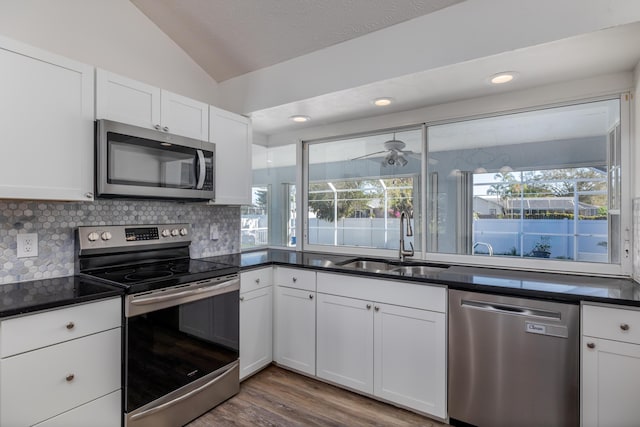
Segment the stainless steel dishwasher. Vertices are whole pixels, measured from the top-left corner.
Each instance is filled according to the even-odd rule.
[[[526,427],[579,426],[579,305],[450,290],[449,295],[449,343],[448,356],[449,378],[448,396],[449,414],[452,425],[487,427]]]

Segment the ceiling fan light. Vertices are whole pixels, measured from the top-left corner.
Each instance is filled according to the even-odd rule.
[[[399,155],[397,159],[397,163],[402,167],[406,166],[408,164],[408,160],[402,155]]]

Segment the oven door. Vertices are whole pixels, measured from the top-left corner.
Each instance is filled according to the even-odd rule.
[[[97,123],[96,134],[96,176],[97,196],[106,197],[137,197],[206,200],[214,198],[214,145],[201,141],[100,119]]]
[[[239,391],[239,281],[236,274],[220,279],[210,279],[173,289],[128,296],[125,305],[125,407],[127,426],[158,426],[183,425]]]

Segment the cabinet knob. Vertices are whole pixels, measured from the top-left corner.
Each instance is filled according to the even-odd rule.
[[[75,376],[72,372],[71,374],[68,374],[65,378],[67,382],[70,382],[74,380]]]
[[[590,349],[594,349],[595,347],[595,343],[591,342],[589,342],[588,344],[587,342],[587,347]]]
[[[292,278],[293,283],[296,283],[297,282],[297,278],[295,277]]]
[[[256,278],[255,281],[256,284],[259,284],[260,282],[260,278]]]
[[[70,322],[66,324],[66,328],[69,330],[72,330],[75,326],[74,322]]]
[[[158,124],[157,124],[153,127],[157,130],[160,130],[161,128],[162,127]]]
[[[366,307],[368,310],[371,309],[372,305],[370,304],[366,304]]]
[[[169,130],[170,129],[166,126],[165,125],[162,129],[163,131],[168,132]]]
[[[244,296],[240,296],[240,301],[244,301]]]
[[[376,312],[379,311],[380,307],[379,306],[375,306],[374,309]]]
[[[630,326],[628,324],[624,323],[620,325],[620,329],[624,331],[628,331],[630,328]]]
[[[309,299],[313,299],[313,294],[309,294]]]
[[[94,194],[90,192],[86,192],[88,193],[85,193],[85,198],[89,199],[93,199],[94,198]]]

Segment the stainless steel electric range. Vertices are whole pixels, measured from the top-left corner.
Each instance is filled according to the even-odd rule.
[[[105,226],[78,227],[76,235],[76,271],[125,288],[123,349],[124,419],[127,427],[172,427],[181,426],[239,392],[239,277],[237,267],[189,258],[189,250],[191,230],[188,224],[165,225]]]

